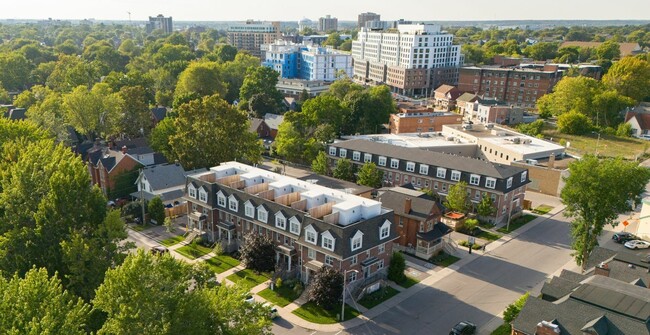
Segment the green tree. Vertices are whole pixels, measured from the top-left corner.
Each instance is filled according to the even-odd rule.
[[[282,94],[277,90],[276,85],[278,81],[278,73],[272,69],[267,67],[257,67],[247,70],[247,71],[240,89],[240,97],[239,108],[246,111],[253,111],[258,117],[262,117],[267,113],[274,113],[279,111],[283,98]]]
[[[326,153],[324,151],[320,151],[315,159],[312,161],[311,168],[313,172],[323,175],[329,175],[330,171],[328,160]]]
[[[23,278],[15,274],[8,280],[0,276],[0,333],[10,334],[87,334],[84,330],[90,310],[90,306],[86,304],[79,298],[63,289],[60,280],[55,277],[49,277],[47,269],[30,269]]]
[[[324,266],[316,272],[312,280],[309,292],[309,300],[322,307],[328,310],[330,310],[337,306],[342,297],[344,281],[343,274],[331,267]]]
[[[393,252],[388,270],[388,279],[393,281],[397,283],[401,283],[406,280],[406,276],[404,273],[406,266],[404,256],[399,252]]]
[[[563,133],[568,134],[581,135],[586,133],[590,131],[593,126],[590,119],[585,115],[574,110],[563,114],[558,117],[557,122],[558,130]]]
[[[632,133],[632,128],[630,124],[628,123],[620,123],[617,128],[616,132],[616,136],[623,137],[631,137]]]
[[[149,217],[151,221],[155,221],[156,224],[163,224],[165,219],[165,208],[161,198],[158,195],[148,202],[147,207],[147,212],[149,213]]]
[[[642,101],[650,97],[650,62],[634,57],[625,57],[614,64],[602,78],[603,83],[608,87],[617,91],[623,95],[631,98],[637,101]]]
[[[571,231],[573,238],[572,247],[575,251],[573,255],[577,263],[585,270],[588,258],[594,247],[598,245],[598,238],[601,234],[604,226],[608,224],[613,226],[617,224],[618,215],[631,209],[630,202],[638,204],[645,187],[650,179],[650,172],[645,168],[640,166],[635,162],[625,162],[621,158],[600,160],[592,155],[585,155],[582,159],[571,163],[569,167],[569,176],[563,179],[566,183],[561,193],[562,202],[566,207],[565,214],[574,219],[571,225]]]
[[[235,57],[234,61],[229,61],[221,65],[221,73],[227,85],[227,92],[224,98],[230,103],[232,103],[240,97],[240,90],[242,86],[248,69],[256,68],[261,66],[258,58],[244,52],[239,52]]]
[[[79,86],[69,93],[63,96],[63,107],[67,122],[71,125],[79,132],[92,138],[96,135],[100,135],[106,138],[119,132],[120,110],[124,103],[119,95],[112,92],[107,84],[102,83],[98,83],[90,90],[85,86]]]
[[[272,240],[265,235],[261,235],[254,233],[250,233],[244,236],[244,243],[239,250],[240,252],[242,262],[246,267],[255,271],[256,272],[270,272],[274,270],[275,266],[275,257],[276,255],[275,246]]]
[[[620,58],[620,45],[612,40],[606,41],[596,48],[596,54],[598,59],[611,61],[615,59]]]
[[[383,176],[383,172],[377,168],[377,166],[372,162],[367,162],[361,167],[358,173],[357,178],[357,184],[374,188],[378,188],[382,186]]]
[[[469,205],[469,201],[467,191],[467,182],[461,181],[449,187],[448,194],[444,203],[445,207],[452,211],[464,213],[468,211]]]
[[[352,40],[351,39],[347,39],[341,43],[338,48],[343,51],[351,51],[352,44]]]
[[[352,182],[356,181],[355,180],[355,167],[349,159],[344,158],[337,160],[335,168],[333,171],[333,177],[344,180]]]
[[[119,132],[131,138],[136,138],[149,134],[151,127],[151,112],[147,103],[147,93],[144,87],[140,86],[124,86],[119,91],[117,95],[119,99],[112,98],[112,100],[121,102],[121,116],[118,121]]]
[[[542,133],[542,132],[544,125],[544,120],[538,119],[531,123],[526,124],[524,123],[517,125],[516,127],[519,132],[532,136],[536,136]]]
[[[215,62],[210,62],[201,61],[190,63],[186,69],[179,75],[175,92],[175,96],[194,93],[201,97],[204,96],[210,96],[218,93],[221,97],[225,97],[227,90],[223,83],[223,79],[220,72],[219,64]]]
[[[222,44],[214,47],[214,51],[213,52],[216,57],[216,61],[222,63],[234,61],[236,56],[237,56],[237,50],[234,46],[227,44]]]
[[[174,123],[174,119],[171,117],[167,117],[159,122],[156,126],[152,131],[150,137],[150,142],[153,149],[161,153],[165,156],[168,161],[174,161],[178,159],[174,152],[170,143],[171,138],[176,135],[176,129]]]
[[[120,172],[116,175],[114,179],[115,181],[114,188],[110,189],[107,189],[107,195],[109,199],[126,198],[130,197],[130,194],[137,191],[137,187],[135,183],[139,175],[139,169],[143,166],[139,164],[132,169]]]
[[[543,61],[555,58],[557,54],[559,45],[558,43],[544,42],[539,42],[525,48],[523,51],[524,55],[525,55],[539,61]]]
[[[249,131],[249,124],[245,113],[235,109],[217,95],[213,95],[178,106],[178,116],[174,120],[174,134],[169,137],[169,144],[171,148],[173,157],[178,159],[185,168],[191,169],[215,166],[222,162],[234,160],[243,160],[254,163],[260,160],[261,146],[257,138],[257,134]]]
[[[494,206],[493,200],[489,196],[485,195],[483,195],[480,202],[477,205],[477,214],[482,217],[489,217],[495,214],[496,210]]]
[[[270,334],[270,322],[267,309],[257,303],[249,304],[243,298],[247,292],[242,288],[222,286],[211,287],[209,278],[214,278],[214,274],[199,265],[192,266],[167,255],[155,256],[140,250],[136,254],[130,255],[118,268],[107,270],[105,282],[97,289],[97,294],[93,302],[94,307],[107,314],[107,320],[97,334],[212,334],[217,333],[241,335],[248,334]]]
[[[89,88],[99,81],[100,76],[99,71],[94,65],[75,56],[58,55],[60,56],[52,72],[46,82],[47,86],[56,91],[61,92],[69,92],[81,85],[83,85]]]
[[[31,72],[35,67],[25,56],[17,52],[0,53],[0,81],[7,90],[12,91],[21,91],[27,88]]]
[[[330,33],[327,38],[322,44],[325,46],[331,46],[337,49],[342,42],[339,34],[335,32],[334,33]]]
[[[635,101],[631,98],[622,95],[618,92],[614,90],[607,90],[593,96],[592,101],[593,109],[590,114],[591,118],[595,120],[595,126],[612,126],[622,121],[621,112],[625,110],[627,107],[631,107],[635,105]]]
[[[517,317],[526,303],[529,296],[529,292],[527,292],[511,304],[507,306],[503,314],[504,322],[509,323],[513,322]]]
[[[546,112],[558,116],[571,110],[574,110],[585,115],[591,115],[593,108],[592,102],[593,96],[601,92],[602,88],[600,83],[596,80],[592,78],[584,77],[564,77],[555,85],[551,94],[547,94],[543,96],[538,100],[537,105],[540,112]]]

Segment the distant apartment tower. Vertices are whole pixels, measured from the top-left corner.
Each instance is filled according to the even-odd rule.
[[[153,17],[149,16],[149,21],[146,25],[146,29],[147,33],[151,33],[153,31],[158,29],[162,31],[166,34],[172,34],[173,28],[172,17],[165,17],[161,14],[157,15],[159,16]]]
[[[410,96],[429,96],[435,88],[443,84],[456,85],[458,81],[458,71],[463,62],[460,45],[453,45],[453,35],[441,30],[440,25],[426,24],[399,24],[396,31],[375,31],[362,27],[357,39],[352,44],[352,54],[354,61],[354,80],[360,83],[374,85],[385,84],[390,87],[393,93]]]
[[[352,58],[350,54],[338,51],[333,49],[310,44],[296,44],[279,40],[272,44],[265,44],[260,47],[265,53],[263,57],[262,65],[272,68],[281,74],[281,78],[294,79],[301,79],[313,81],[326,81],[330,82],[336,80],[338,74],[341,70],[348,76],[352,76]]]
[[[318,31],[325,32],[338,30],[338,19],[336,18],[332,18],[331,15],[327,15],[324,17],[319,18],[318,29]]]
[[[380,21],[380,14],[378,14],[371,12],[365,12],[367,13],[362,13],[358,15],[358,28],[362,28],[366,27],[366,22],[375,21]]]
[[[280,22],[263,23],[263,22],[249,20],[241,24],[235,24],[228,27],[227,32],[228,43],[240,50],[245,50],[251,53],[254,57],[262,58],[262,53],[259,47],[263,44],[269,44],[282,37],[280,27]]]

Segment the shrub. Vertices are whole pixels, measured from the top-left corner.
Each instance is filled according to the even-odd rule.
[[[338,304],[342,297],[344,280],[342,273],[331,267],[323,266],[315,275],[312,281],[309,293],[309,300],[322,307],[325,309],[330,310]]]
[[[213,253],[218,256],[223,254],[224,251],[221,242],[216,242],[213,248]]]
[[[476,229],[479,223],[480,222],[476,219],[467,219],[464,224],[466,230],[471,233],[472,232]]]
[[[616,136],[623,137],[630,137],[632,133],[632,129],[630,124],[626,123],[622,123],[618,125],[616,132]]]
[[[397,283],[400,283],[407,279],[404,274],[405,266],[406,266],[404,256],[398,252],[394,252],[391,258],[391,262],[388,269],[388,279],[389,279]]]
[[[275,282],[275,287],[278,288],[282,287],[283,283],[282,279],[278,277]]]
[[[585,115],[579,112],[573,110],[559,116],[557,123],[559,131],[566,134],[580,135],[589,132],[592,128],[592,124],[590,119]]]
[[[522,296],[514,302],[506,307],[505,312],[504,310],[503,316],[504,322],[509,323],[511,323],[518,315],[525,304],[529,296],[529,292],[528,292]]]

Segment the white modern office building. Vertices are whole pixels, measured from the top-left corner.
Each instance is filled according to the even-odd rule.
[[[458,71],[463,62],[460,45],[453,44],[453,35],[441,30],[440,25],[428,24],[399,24],[397,31],[391,30],[376,31],[366,28],[362,28],[352,46],[352,54],[354,61],[354,79],[359,82],[367,84],[386,84],[396,93],[409,96],[429,96],[435,88],[442,84],[456,85],[458,81]]]

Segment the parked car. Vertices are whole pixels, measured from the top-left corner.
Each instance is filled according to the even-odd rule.
[[[278,316],[278,311],[276,307],[271,304],[267,303],[265,303],[264,306],[270,309],[269,316],[269,317],[271,320],[277,318]]]
[[[449,334],[450,335],[471,335],[475,334],[476,330],[476,326],[472,323],[468,321],[461,321],[452,328]]]
[[[166,247],[159,245],[151,248],[150,252],[155,255],[162,255],[168,253],[169,251]]]
[[[627,248],[632,249],[645,249],[650,248],[650,242],[649,242],[642,240],[632,240],[627,242],[623,245]]]
[[[626,232],[618,232],[613,235],[612,238],[615,242],[620,243],[624,243],[633,240],[638,240],[638,237],[630,233]]]

